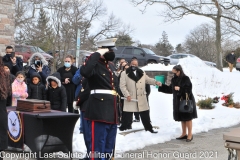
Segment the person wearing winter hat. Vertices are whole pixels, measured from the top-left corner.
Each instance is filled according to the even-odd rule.
[[[33,99],[46,100],[46,93],[45,86],[40,82],[42,81],[41,76],[37,73],[32,73],[31,78],[31,82],[32,83],[28,84],[28,99]]]
[[[49,74],[50,74],[50,70],[48,66],[48,63],[45,58],[41,53],[35,53],[30,57],[29,62],[29,66],[30,66],[26,76],[27,76],[27,83],[30,84],[31,82],[31,75],[34,73],[39,73],[39,76],[40,74],[42,80],[41,82],[44,86],[46,83],[46,79]]]
[[[61,83],[60,79],[61,79],[60,75],[57,71],[50,76],[48,76],[46,80],[47,82],[47,100],[50,101],[52,111],[53,110],[57,110],[61,111],[66,112],[67,100],[67,96],[65,88]]]

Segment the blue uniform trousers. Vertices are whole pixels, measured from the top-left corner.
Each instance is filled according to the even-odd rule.
[[[92,121],[88,121],[90,134],[91,136],[90,148],[91,152],[91,156],[90,160],[108,160],[112,155],[114,149],[116,136],[117,132],[117,124],[110,124],[102,122]]]

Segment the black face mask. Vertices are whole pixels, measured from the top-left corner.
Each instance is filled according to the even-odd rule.
[[[115,58],[115,53],[113,52],[107,52],[103,55],[104,57],[107,61],[113,61]]]
[[[134,71],[138,68],[136,66],[131,66],[132,71]]]

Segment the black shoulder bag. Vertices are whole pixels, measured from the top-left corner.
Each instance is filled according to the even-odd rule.
[[[179,112],[184,113],[192,113],[193,111],[193,104],[192,100],[189,99],[188,93],[186,93],[186,99],[184,100],[181,96],[179,107]]]

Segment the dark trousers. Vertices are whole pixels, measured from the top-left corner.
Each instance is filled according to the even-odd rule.
[[[134,115],[136,120],[140,120],[139,114],[140,116],[139,112],[134,112]]]
[[[115,142],[117,131],[117,124],[109,124],[101,122],[92,121],[88,121],[91,138],[90,147],[92,153],[96,152],[95,156],[104,154],[107,155],[103,158],[104,157],[97,157],[93,159],[96,160],[107,160],[112,157],[109,156],[113,151],[114,150]],[[96,154],[99,153],[101,154]]]
[[[138,112],[140,116],[142,123],[145,129],[146,130],[151,131],[152,129],[152,127],[150,119],[149,110],[146,111]],[[123,117],[122,124],[122,128],[128,127],[131,126],[132,122],[132,118],[133,112],[124,112]]]
[[[73,107],[73,102],[71,103],[66,104],[68,105],[68,112],[71,113],[75,113],[79,114],[79,111],[78,110],[74,110]]]
[[[89,153],[91,151],[90,148],[91,136],[89,128],[88,121],[86,119],[82,118],[82,127],[83,135],[85,143],[86,149],[87,149],[87,153]],[[84,111],[81,111],[81,117],[84,117],[85,113]]]

